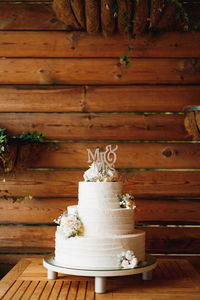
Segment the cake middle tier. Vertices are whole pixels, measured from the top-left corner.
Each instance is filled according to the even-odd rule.
[[[115,209],[91,209],[80,207],[78,205],[78,213],[81,221],[82,221],[84,229],[84,235],[91,236],[102,236],[121,235],[133,233],[134,229],[134,209],[121,208]]]
[[[80,207],[82,207],[90,209],[95,208],[99,209],[120,208],[120,202],[118,198],[118,194],[121,194],[122,190],[122,182],[79,182],[78,201],[79,208]]]

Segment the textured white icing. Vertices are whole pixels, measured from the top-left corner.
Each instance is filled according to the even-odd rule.
[[[66,238],[59,226],[56,232],[56,236],[55,259],[58,264],[62,266],[93,269],[98,268],[103,269],[108,268],[110,269],[117,268],[119,261],[119,255],[123,252],[128,250],[133,251],[138,261],[145,259],[145,233],[142,231],[134,230],[134,209],[120,208],[120,202],[117,196],[122,190],[122,182],[79,182],[79,195],[78,206],[72,206],[68,207],[68,213],[71,214],[78,212],[79,217],[84,226],[83,236],[79,236]]]
[[[82,208],[87,208],[91,210],[94,209],[103,209],[108,208],[106,209],[115,208],[120,208],[120,203],[118,198],[117,195],[121,193],[122,189],[122,182],[79,182],[79,192],[78,196],[79,200],[78,204],[79,208],[84,207]]]
[[[119,235],[133,233],[134,229],[134,210],[132,209],[121,208],[115,209],[90,209],[82,207],[78,207],[78,213],[80,218],[84,225],[84,235],[94,236],[98,235],[99,236],[104,236]]]
[[[128,250],[132,250],[139,261],[144,260],[145,256],[145,232],[136,229],[134,234],[122,235],[106,237],[92,237],[82,236],[74,237],[67,239],[64,238],[58,227],[56,234],[55,259],[57,263],[62,266],[68,266],[80,268],[88,268],[92,269],[99,268],[110,268],[108,269],[116,268],[118,264],[118,255],[124,251]]]

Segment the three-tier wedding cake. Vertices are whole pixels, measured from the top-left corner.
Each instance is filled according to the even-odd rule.
[[[131,194],[122,195],[122,184],[118,173],[113,167],[114,163],[108,163],[110,156],[106,161],[106,150],[100,160],[94,161],[90,168],[84,174],[84,181],[79,182],[78,191],[78,205],[69,206],[67,211],[56,221],[59,225],[56,230],[55,253],[55,260],[58,265],[66,267],[90,269],[103,269],[132,268],[136,267],[139,262],[145,260],[145,232],[134,229],[134,217],[135,203]],[[108,150],[111,145],[105,148]],[[111,154],[114,154],[113,149]]]

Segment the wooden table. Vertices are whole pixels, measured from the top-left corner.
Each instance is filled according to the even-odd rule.
[[[143,281],[139,275],[123,277],[116,277],[108,279],[108,292],[105,294],[94,294],[94,278],[84,277],[77,277],[58,274],[58,280],[47,280],[47,273],[42,263],[42,258],[33,258],[31,259],[22,259],[0,282],[0,300],[13,299],[32,300],[38,299],[59,300],[63,299],[72,300],[100,300],[104,299],[111,300],[128,300],[132,299],[139,300],[164,300],[168,299],[185,300],[200,299],[200,275],[187,259],[158,259],[158,266],[153,272],[153,281]]]

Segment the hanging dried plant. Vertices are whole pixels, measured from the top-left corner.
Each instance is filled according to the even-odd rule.
[[[185,114],[184,123],[186,129],[189,135],[192,136],[194,141],[200,141],[200,106],[193,106],[195,107],[191,107],[185,110]]]
[[[93,34],[98,33],[100,28],[99,11],[98,0],[85,0],[85,9],[86,25],[86,29],[89,34]]]
[[[113,7],[113,0],[101,0],[101,23],[102,31],[104,35],[105,36],[109,36],[113,34],[115,30],[115,13]]]
[[[69,30],[80,30],[81,27],[74,16],[70,1],[71,0],[54,0],[52,6],[54,11],[56,15],[59,20],[66,24],[66,29]]]

